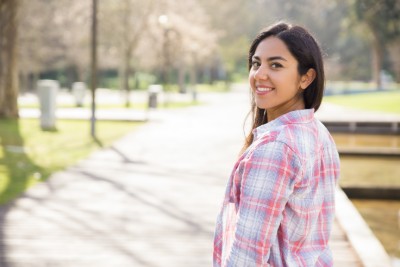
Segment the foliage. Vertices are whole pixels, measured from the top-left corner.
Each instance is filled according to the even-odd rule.
[[[355,0],[353,4],[353,9],[357,19],[365,24],[369,34],[368,38],[371,44],[373,57],[372,60],[372,73],[378,89],[382,88],[381,73],[384,65],[385,55],[389,50],[391,43],[396,42],[398,45],[400,41],[400,2],[397,0],[381,0],[377,1],[371,0]]]
[[[224,67],[228,74],[228,76],[232,81],[232,76],[234,73],[238,73],[246,77],[248,72],[247,65],[243,62],[247,63],[247,51],[242,48],[246,47],[246,48],[250,46],[250,40],[242,36],[241,38],[237,38],[233,41],[223,45],[223,49],[221,49],[221,54],[224,59]]]
[[[354,3],[354,7],[357,18],[365,22],[372,31],[377,35],[379,40],[383,42],[390,42],[390,41],[398,38],[400,34],[400,2],[397,0],[356,0]]]
[[[136,71],[160,73],[162,67],[184,70],[195,65],[209,68],[212,63],[211,56],[216,49],[216,33],[209,27],[208,16],[196,0],[185,1],[178,3],[173,0],[151,0],[147,1],[131,0],[115,1],[105,0],[99,2],[98,19],[99,23],[98,62],[100,69],[113,69],[118,70],[120,81],[117,88],[129,88],[128,76],[134,76]],[[41,78],[41,73],[55,70],[65,72],[66,81],[64,85],[68,87],[75,81],[87,81],[88,73],[89,49],[91,16],[91,1],[63,0],[49,2],[45,0],[22,0],[20,31],[25,33],[20,37],[21,44],[20,49],[21,72],[24,90],[34,89],[37,79]],[[158,18],[162,15],[169,16],[168,25],[161,25]],[[165,58],[165,41],[169,43],[168,63]],[[163,27],[168,27],[168,41],[164,38]]]
[[[191,0],[185,1],[163,0],[151,0],[147,1],[131,0],[116,1],[106,0],[99,2],[99,69],[104,70],[114,69],[126,82],[121,87],[121,80],[113,81],[112,86],[118,88],[136,88],[136,82],[134,78],[136,72],[149,73],[157,78],[158,82],[168,80],[172,83],[179,83],[181,88],[184,82],[211,82],[217,79],[238,80],[247,75],[246,62],[248,45],[260,29],[281,19],[306,26],[315,34],[324,51],[328,78],[347,80],[360,79],[367,81],[371,79],[371,62],[374,58],[372,52],[371,34],[362,27],[369,20],[386,39],[380,42],[383,46],[382,67],[400,80],[400,57],[398,51],[399,3],[394,0],[382,0],[378,1],[366,0],[343,1],[335,0],[306,0],[281,2],[274,0],[233,0],[223,3],[217,0]],[[45,72],[56,70],[63,73],[64,85],[68,87],[73,82],[77,80],[87,81],[89,32],[91,19],[90,8],[90,1],[64,0],[57,1],[37,0],[21,0],[20,47],[21,80],[24,88],[34,89],[36,80]],[[168,17],[167,23],[163,25],[159,20],[163,16]]]
[[[39,75],[45,71],[63,70],[68,78],[68,85],[76,81],[84,81],[88,75],[89,55],[89,45],[90,37],[89,33],[90,25],[90,1],[78,1],[60,0],[56,1],[38,0],[21,0],[21,9],[20,13],[21,21],[19,27],[21,33],[20,38],[20,58],[21,74],[26,75],[33,74],[35,79],[40,78]],[[35,81],[31,79],[30,83],[25,85],[29,89],[35,89]]]

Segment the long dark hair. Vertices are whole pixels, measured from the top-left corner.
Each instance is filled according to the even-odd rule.
[[[248,70],[250,71],[252,64],[252,59],[259,43],[268,37],[273,36],[278,38],[284,42],[291,53],[296,59],[298,63],[298,72],[300,76],[305,75],[310,68],[314,69],[316,73],[316,77],[303,93],[303,97],[306,109],[313,108],[316,112],[321,104],[325,83],[325,76],[321,50],[317,42],[311,34],[303,27],[289,24],[284,22],[280,22],[260,32],[253,41],[250,47],[248,57]],[[253,130],[259,126],[268,122],[267,119],[266,110],[258,108],[255,103],[254,94],[252,93],[251,109],[250,114],[253,122],[251,132],[247,135],[242,152],[253,143]]]

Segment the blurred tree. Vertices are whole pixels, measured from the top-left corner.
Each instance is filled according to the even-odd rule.
[[[363,37],[364,31],[359,27],[359,23],[354,23],[350,1],[326,0],[318,5],[316,2],[313,8],[316,11],[307,16],[307,10],[302,13],[306,15],[301,21],[305,21],[306,26],[313,31],[319,41],[323,51],[327,78],[333,80],[368,80],[370,77],[370,55],[364,52],[370,48]]]
[[[179,82],[181,90],[185,91],[184,84],[188,77],[201,82],[224,78],[231,80],[239,80],[247,75],[247,52],[250,42],[260,29],[276,21],[283,20],[306,26],[316,35],[324,51],[327,64],[327,76],[339,79],[368,79],[371,71],[370,64],[371,55],[365,55],[365,50],[370,47],[366,41],[366,31],[359,26],[361,20],[366,26],[366,14],[372,11],[362,11],[363,17],[356,15],[355,8],[357,3],[365,2],[369,6],[368,0],[341,1],[337,0],[305,0],[280,2],[275,0],[233,0],[222,3],[218,0],[189,0],[185,1],[165,0],[123,0],[119,1],[103,0],[99,2],[99,40],[99,70],[118,71],[120,79],[120,89],[130,90],[136,72],[149,72],[161,78],[164,69],[168,69],[168,79]],[[89,10],[90,1],[68,0],[49,1],[45,0],[19,0],[21,4],[20,43],[20,65],[22,77],[38,77],[40,73],[51,71],[55,73],[53,77],[60,80],[64,85],[76,80],[86,80],[88,72]],[[380,13],[376,18],[382,22],[374,22],[381,27],[386,26],[384,40],[380,42],[393,55],[388,57],[393,69],[400,64],[396,56],[398,20],[398,1],[390,0],[374,1],[382,4],[373,4],[373,10],[385,13],[389,7],[391,13],[386,17]],[[164,15],[169,19],[165,25],[160,24],[159,18]],[[398,69],[395,73],[400,76]]]
[[[18,106],[17,102],[18,92],[18,60],[17,56],[18,54],[17,50],[18,38],[18,18],[19,0],[0,0],[0,118],[18,118]]]
[[[399,37],[389,44],[388,51],[389,51],[391,64],[393,69],[394,75],[396,82],[400,83],[400,35]]]
[[[158,30],[163,27],[163,31],[167,30],[166,42],[169,43],[167,48],[170,59],[169,66],[177,72],[178,84],[180,84],[180,92],[185,91],[183,83],[183,77],[186,76],[186,70],[197,76],[201,68],[206,75],[203,76],[203,83],[206,80],[210,81],[212,78],[211,72],[212,66],[216,57],[215,53],[218,37],[215,29],[211,27],[209,15],[200,4],[198,0],[188,0],[183,3],[179,3],[172,0],[166,0],[165,11],[169,19],[168,25],[158,25]],[[186,11],[191,9],[191,13]],[[198,79],[196,76],[194,79]]]
[[[60,80],[63,86],[70,86],[71,83],[77,81],[86,81],[88,73],[87,68],[89,60],[89,37],[90,1],[78,1],[60,0],[56,1],[38,0],[21,0],[21,20],[19,26],[20,34],[20,48],[19,50],[22,80],[26,90],[35,88],[36,81],[42,73],[54,70],[62,70],[63,76],[52,78]]]
[[[247,52],[250,42],[261,29],[279,21],[285,21],[306,26],[316,35],[326,53],[330,56],[334,56],[337,51],[335,44],[341,31],[341,23],[346,5],[336,3],[336,0],[310,0],[288,1],[282,2],[274,0],[255,0],[251,1],[241,0],[232,0],[227,4],[221,5],[219,1],[215,0],[205,0],[201,2],[211,15],[212,25],[220,32],[219,52],[223,59],[224,65],[229,79],[235,79],[232,74],[239,73],[242,77],[247,75]],[[309,12],[311,8],[314,12]]]
[[[222,59],[215,62],[221,65],[220,68],[223,68],[224,78],[229,82],[239,79],[247,73],[246,66],[247,50],[251,39],[259,29],[254,24],[260,23],[261,20],[269,17],[267,11],[260,17],[262,11],[266,11],[258,1],[232,0],[227,3],[222,4],[217,0],[198,1],[209,15],[210,19],[210,25],[215,31],[218,37],[218,44],[215,57]]]
[[[197,0],[190,0],[179,2],[172,0],[158,0],[149,18],[149,26],[142,39],[135,54],[136,64],[142,68],[151,69],[159,73],[159,81],[168,80],[167,82],[177,81],[181,92],[185,92],[184,83],[188,73],[199,72],[200,69],[206,70],[211,68],[212,61],[215,59],[214,53],[217,47],[217,35],[216,30],[211,27],[208,14],[202,7]]]
[[[110,0],[106,1],[102,1],[99,11],[101,12],[99,22],[101,26],[102,42],[109,47],[115,46],[119,56],[119,72],[120,88],[126,92],[125,104],[128,108],[130,104],[129,99],[130,89],[129,78],[134,75],[133,60],[133,56],[142,38],[143,33],[148,30],[148,23],[149,17],[153,9],[154,4],[153,0],[142,1],[136,0],[131,0],[115,1]]]
[[[100,32],[99,53],[101,57],[99,64],[100,69],[107,70],[119,70],[120,88],[130,90],[129,77],[134,76],[135,70],[141,68],[151,71],[158,70],[160,62],[163,39],[162,28],[158,21],[160,15],[169,14],[170,22],[169,40],[171,69],[178,71],[181,83],[185,80],[185,64],[190,66],[193,56],[193,48],[198,53],[196,64],[207,64],[208,56],[215,47],[216,36],[207,21],[209,17],[198,4],[198,0],[191,0],[180,3],[170,0],[152,0],[148,1],[130,0],[115,1],[105,0],[99,3],[99,18]],[[21,76],[25,90],[34,88],[38,78],[49,72],[54,73],[45,77],[60,80],[64,87],[77,80],[87,80],[88,74],[88,49],[89,35],[90,1],[66,0],[53,1],[43,0],[21,0],[21,7],[22,19],[19,28],[21,32],[20,41]]]
[[[347,61],[349,57],[343,54],[343,43],[341,37],[343,28],[342,27],[342,21],[349,15],[348,6],[345,1],[327,0],[322,1],[318,0],[302,0],[298,1],[288,1],[283,5],[277,7],[275,14],[281,14],[281,18],[289,20],[291,22],[305,26],[317,38],[322,50],[324,58],[327,78],[343,78],[343,73],[349,73],[347,72],[337,73],[349,66]]]
[[[393,42],[394,40],[398,41],[400,33],[400,1],[396,0],[354,0],[354,9],[357,19],[365,24],[370,33],[370,41],[373,49],[372,53],[373,57],[373,77],[377,85],[377,89],[382,89],[381,72],[384,52],[387,48],[387,44]]]

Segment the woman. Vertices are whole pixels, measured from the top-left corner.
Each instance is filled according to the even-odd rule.
[[[299,26],[292,26],[285,23],[279,23],[260,33],[253,42],[249,51],[249,81],[253,97],[252,102],[253,125],[252,130],[247,137],[242,153],[235,165],[227,186],[225,198],[217,222],[214,241],[214,266],[233,266],[237,267],[258,266],[332,266],[332,255],[328,245],[334,214],[334,195],[339,172],[339,159],[336,147],[332,138],[327,130],[314,116],[322,101],[325,79],[321,51],[317,43],[307,30]]]

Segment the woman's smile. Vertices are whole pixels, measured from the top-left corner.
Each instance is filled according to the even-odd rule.
[[[274,90],[274,88],[270,86],[260,85],[256,85],[256,94],[261,95],[265,95],[269,93]]]

